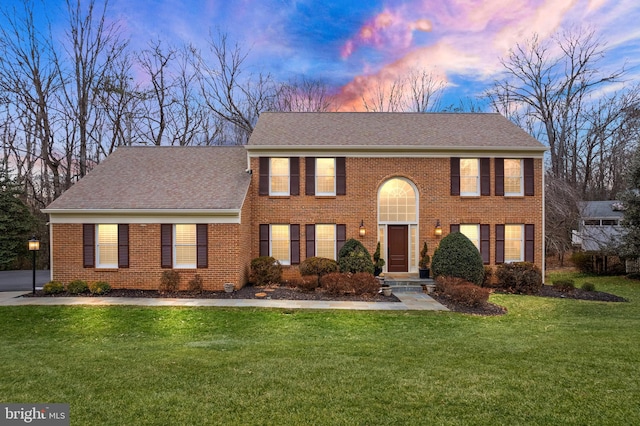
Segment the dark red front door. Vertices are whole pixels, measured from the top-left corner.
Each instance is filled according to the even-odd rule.
[[[408,272],[408,225],[389,225],[387,231],[388,229],[388,272]]]

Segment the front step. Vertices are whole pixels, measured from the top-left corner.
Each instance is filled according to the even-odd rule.
[[[387,284],[395,290],[416,291],[421,291],[424,285],[428,286],[432,289],[435,284],[434,280],[430,278],[426,279],[421,279],[417,277],[417,274],[404,274],[400,275],[387,275],[385,278],[384,283]]]

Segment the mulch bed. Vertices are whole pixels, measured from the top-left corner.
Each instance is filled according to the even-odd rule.
[[[364,295],[333,295],[320,291],[309,292],[283,286],[257,287],[248,285],[231,293],[205,291],[198,293],[183,291],[171,293],[160,293],[155,290],[134,290],[114,289],[104,296],[113,297],[159,298],[188,298],[211,299],[254,299],[291,300],[342,301],[393,302],[400,302],[396,295],[386,296],[379,294],[374,296]],[[544,285],[538,296],[596,301],[615,302],[627,302],[624,298],[608,293],[596,291],[587,291],[577,288],[567,291],[562,291],[549,285]],[[506,308],[492,303],[486,303],[481,306],[471,307],[457,304],[444,294],[436,293],[431,293],[430,296],[440,303],[447,307],[450,311],[469,314],[487,316],[503,315],[508,312]],[[36,292],[35,297],[103,297],[87,293],[81,294],[72,294],[65,292],[53,295],[49,295],[40,290]],[[30,292],[24,297],[33,297]],[[257,295],[263,293],[262,297]]]

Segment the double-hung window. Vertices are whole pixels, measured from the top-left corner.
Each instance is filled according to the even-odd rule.
[[[118,224],[95,224],[96,240],[96,245],[95,249],[96,257],[96,268],[118,268]]]
[[[479,224],[461,224],[459,229],[461,233],[467,237],[476,247],[480,251],[480,241]]]
[[[523,175],[522,160],[518,159],[504,159],[504,196],[519,196],[523,195]]]
[[[476,196],[480,195],[480,176],[479,159],[460,159],[460,196]]]
[[[290,174],[289,176],[290,168],[289,164],[290,158],[270,158],[269,171],[270,171],[269,182],[269,195],[282,195],[286,196],[290,194]]]
[[[196,224],[174,224],[174,268],[196,268],[197,262],[197,251],[196,228]]]
[[[336,171],[335,158],[316,158],[316,195],[323,196],[331,196],[336,195]]]
[[[316,256],[336,260],[336,226],[332,224],[316,224],[315,227]]]
[[[270,255],[284,265],[291,265],[290,248],[290,229],[289,225],[284,225],[272,224],[270,227]]]
[[[524,260],[524,225],[505,225],[504,244],[504,262],[519,262]]]

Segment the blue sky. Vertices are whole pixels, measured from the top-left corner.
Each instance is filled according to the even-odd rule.
[[[463,97],[472,97],[482,92],[502,71],[499,61],[516,43],[524,41],[536,33],[544,39],[561,30],[579,26],[591,26],[609,46],[604,67],[616,67],[626,63],[631,72],[629,79],[637,81],[640,74],[640,4],[635,0],[466,0],[331,1],[327,0],[206,0],[200,1],[178,0],[110,0],[108,15],[110,20],[117,21],[134,48],[144,48],[148,41],[156,39],[177,45],[187,42],[205,49],[210,29],[223,31],[249,51],[247,63],[251,70],[268,72],[281,80],[303,76],[322,81],[342,95],[342,101],[356,110],[360,94],[373,84],[388,81],[416,68],[427,69],[447,84],[445,102],[452,103]],[[64,24],[58,21],[64,0],[35,0],[52,18],[54,31],[60,31]],[[4,4],[20,4],[21,0],[3,0]]]

